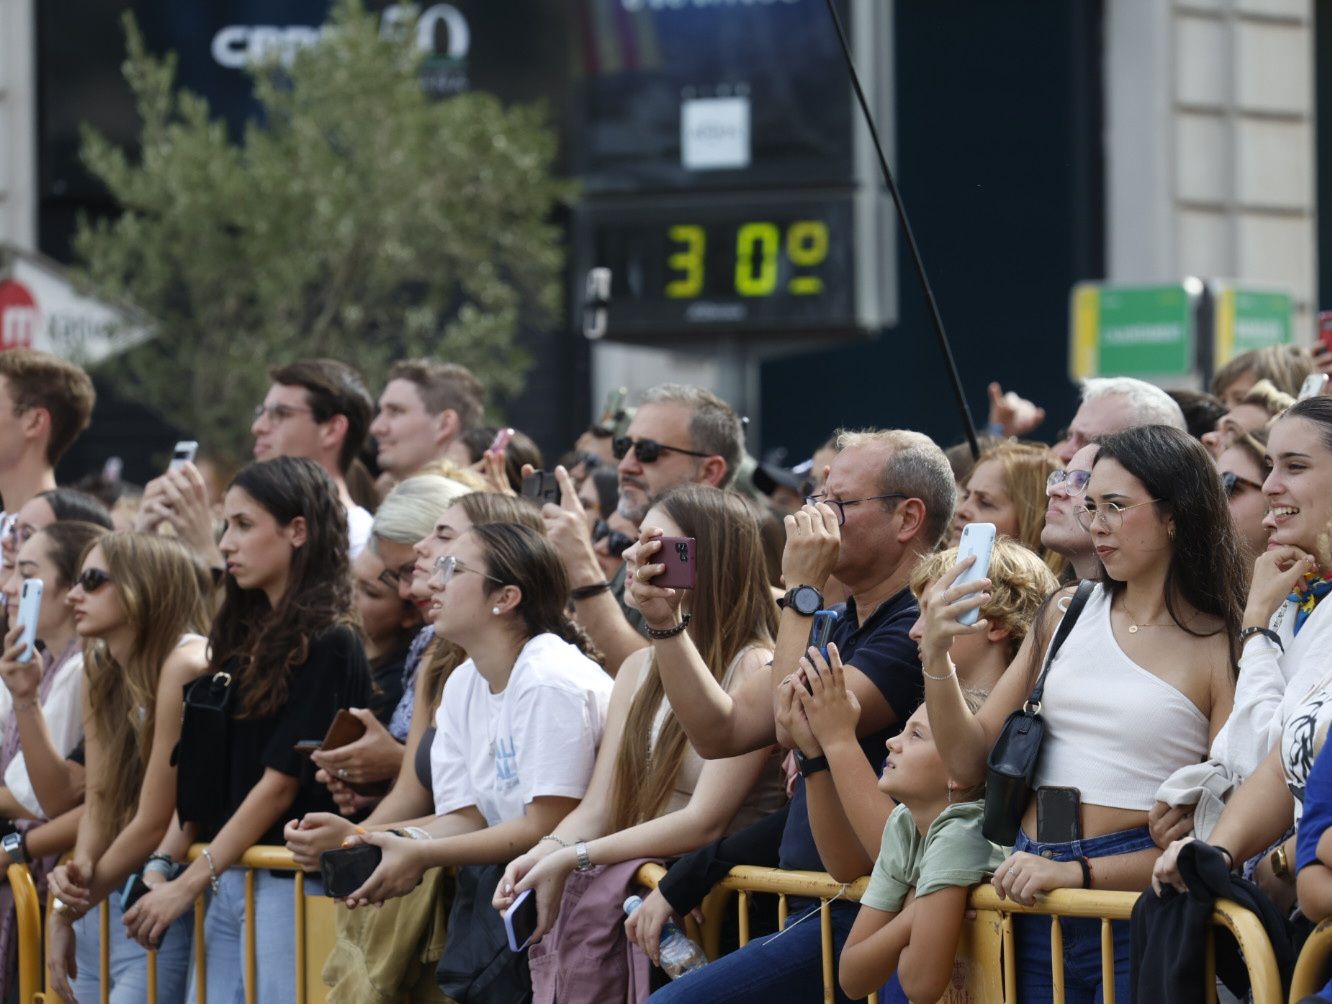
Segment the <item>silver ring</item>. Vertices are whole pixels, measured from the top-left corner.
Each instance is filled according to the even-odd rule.
[[[345,768],[339,768],[336,773],[339,779],[346,781],[349,776],[349,771]]]

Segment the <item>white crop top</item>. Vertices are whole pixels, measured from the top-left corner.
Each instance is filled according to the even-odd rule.
[[[1067,786],[1079,789],[1083,803],[1134,810],[1150,810],[1161,783],[1179,768],[1202,761],[1208,753],[1209,721],[1193,702],[1173,686],[1133,662],[1121,649],[1111,629],[1109,598],[1099,583],[1053,662],[1046,681],[1041,710],[1047,729],[1036,773],[1035,786]]]

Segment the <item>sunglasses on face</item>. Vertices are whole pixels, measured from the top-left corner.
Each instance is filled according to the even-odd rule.
[[[607,548],[610,556],[617,558],[621,557],[624,551],[634,543],[634,538],[622,532],[611,529],[606,520],[599,520],[594,529],[593,536],[594,542],[599,542],[603,539],[607,541]]]
[[[506,585],[503,581],[483,571],[469,567],[452,555],[445,555],[437,559],[434,566],[434,571],[431,581],[431,585],[446,586],[458,572],[468,572],[480,575],[500,585]]]
[[[76,583],[87,594],[93,593],[112,580],[107,571],[96,568],[87,568],[75,579]]]
[[[632,449],[639,463],[652,463],[659,459],[663,452],[674,452],[702,458],[707,458],[710,454],[666,445],[650,439],[635,440],[627,436],[614,438],[612,445],[612,453],[617,460],[623,460]]]
[[[1090,471],[1077,469],[1073,470],[1065,469],[1060,469],[1051,472],[1047,478],[1046,491],[1048,496],[1057,486],[1063,485],[1065,492],[1070,495],[1078,495],[1084,492],[1089,481]]]
[[[1231,499],[1244,488],[1250,488],[1262,492],[1262,485],[1230,471],[1223,471],[1220,476],[1226,496]]]

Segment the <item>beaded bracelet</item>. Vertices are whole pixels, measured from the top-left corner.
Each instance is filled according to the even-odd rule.
[[[668,629],[656,629],[646,625],[646,632],[649,637],[654,640],[666,640],[677,636],[684,632],[690,622],[690,615],[686,613],[683,616],[681,622]]]

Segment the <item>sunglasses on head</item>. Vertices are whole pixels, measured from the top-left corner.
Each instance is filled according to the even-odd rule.
[[[617,460],[623,460],[632,449],[639,463],[653,463],[658,459],[663,451],[674,452],[704,458],[711,456],[711,454],[666,445],[650,439],[635,440],[627,436],[614,438],[612,445],[612,453]]]
[[[110,581],[111,577],[107,571],[96,568],[87,568],[76,578],[76,584],[82,588],[84,592],[90,594],[95,592]]]

